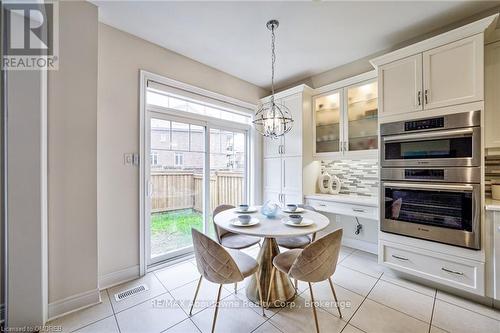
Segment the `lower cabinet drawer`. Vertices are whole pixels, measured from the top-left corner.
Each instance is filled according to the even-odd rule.
[[[378,220],[378,209],[377,207],[358,205],[345,203],[326,201],[311,199],[307,199],[307,204],[312,206],[317,210],[331,213],[344,215],[355,216],[363,218],[374,219]]]
[[[380,240],[380,254],[379,259],[380,263],[397,270],[452,287],[483,296],[485,295],[485,282],[484,263],[474,261],[462,258],[398,244]]]

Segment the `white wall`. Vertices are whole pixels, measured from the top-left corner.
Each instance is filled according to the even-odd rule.
[[[99,77],[98,118],[98,215],[100,288],[105,287],[131,275],[138,275],[139,268],[139,167],[124,166],[123,153],[139,152],[139,73],[141,69],[251,103],[256,103],[259,98],[268,93],[263,89],[195,61],[104,24],[99,24]]]
[[[48,213],[49,221],[49,313],[50,317],[99,300],[98,285],[97,226],[97,96],[98,16],[97,7],[87,2],[79,1],[73,2],[61,1],[59,8],[59,70],[48,72],[48,161],[49,173],[48,177],[49,205]]]
[[[46,122],[46,74],[40,71],[9,71],[8,76],[7,94],[8,104],[7,138],[8,150],[7,166],[8,256],[8,327],[19,327],[29,325],[40,325],[44,323],[47,300],[46,293],[46,255],[46,231],[47,227],[46,202]]]

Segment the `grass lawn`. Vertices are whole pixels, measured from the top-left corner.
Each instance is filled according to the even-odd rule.
[[[193,210],[194,209],[186,209],[160,213],[153,213],[151,216],[151,253],[153,257],[164,254],[177,249],[192,245],[191,232],[191,228],[194,228],[198,230],[203,230],[203,217],[201,213]],[[208,234],[209,236],[214,237],[214,232],[212,223],[209,223]]]
[[[180,210],[169,212],[151,214],[151,230],[152,234],[160,233],[179,234],[183,235],[190,234],[191,230],[193,227],[199,230],[202,230],[203,219],[201,214],[191,209],[184,210]]]

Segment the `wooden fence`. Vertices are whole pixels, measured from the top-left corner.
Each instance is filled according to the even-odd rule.
[[[203,176],[192,172],[174,171],[162,171],[151,173],[152,191],[152,212],[163,212],[175,210],[192,208],[198,211],[202,211],[203,205]],[[210,211],[213,211],[219,204],[225,204],[238,205],[244,201],[244,177],[242,173],[224,171],[211,174],[210,181]]]

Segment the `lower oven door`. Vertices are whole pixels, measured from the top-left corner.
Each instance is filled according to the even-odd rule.
[[[456,184],[442,183],[438,184],[414,182],[410,183],[384,181],[381,187],[381,208],[381,230],[387,232],[419,238],[474,249],[480,249],[480,184]]]

